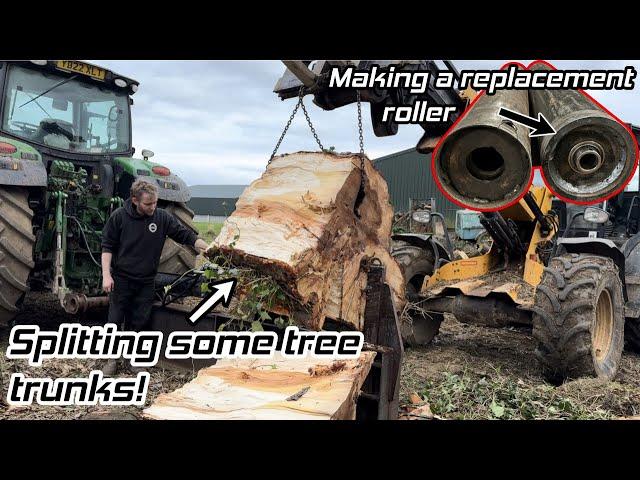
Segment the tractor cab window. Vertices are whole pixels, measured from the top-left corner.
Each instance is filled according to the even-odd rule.
[[[76,153],[99,154],[125,152],[130,148],[129,110],[129,100],[126,94],[108,89],[96,84],[90,84],[77,80],[47,72],[33,70],[14,65],[10,67],[3,102],[2,130],[22,138],[26,141]]]

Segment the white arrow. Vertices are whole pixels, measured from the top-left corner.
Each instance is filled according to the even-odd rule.
[[[194,324],[203,316],[215,307],[218,303],[222,303],[224,307],[228,307],[237,283],[236,278],[232,278],[208,284],[215,289],[211,294],[200,302],[189,315],[188,319]]]

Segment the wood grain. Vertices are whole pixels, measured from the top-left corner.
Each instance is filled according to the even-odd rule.
[[[358,394],[375,358],[375,352],[365,351],[356,360],[319,360],[312,357],[301,359],[287,359],[278,354],[272,359],[247,359],[221,360],[216,365],[200,370],[196,378],[179,389],[159,396],[150,407],[144,410],[144,417],[151,419],[307,419],[325,420],[330,419],[355,419],[355,407]],[[297,400],[286,400],[293,397]]]

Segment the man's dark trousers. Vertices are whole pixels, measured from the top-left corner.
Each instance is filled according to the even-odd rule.
[[[108,322],[116,324],[119,328],[123,328],[124,323],[124,330],[142,331],[150,328],[150,318],[154,294],[154,283],[136,281],[114,274],[114,288],[110,295],[109,304]]]

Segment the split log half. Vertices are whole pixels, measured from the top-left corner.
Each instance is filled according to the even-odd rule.
[[[376,352],[364,351],[357,360],[337,360],[306,358],[295,359],[285,358],[278,354],[272,358],[262,360],[252,359],[224,359],[210,367],[200,370],[196,378],[173,392],[159,395],[150,407],[144,410],[144,417],[151,419],[176,420],[203,419],[316,419],[354,419],[358,394],[375,358]]]

